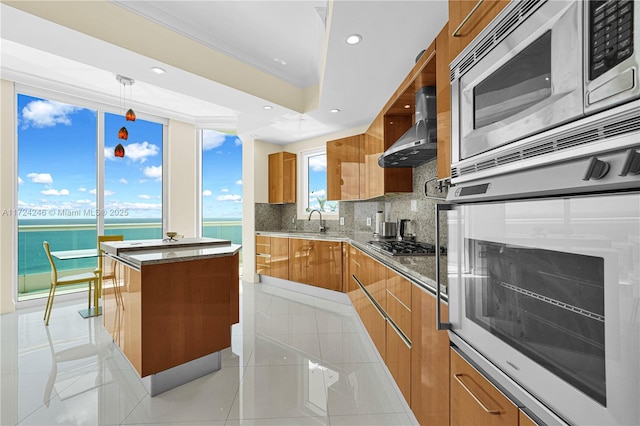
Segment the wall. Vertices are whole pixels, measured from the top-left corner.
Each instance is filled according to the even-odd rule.
[[[177,232],[187,237],[195,237],[199,231],[199,223],[197,223],[200,193],[198,194],[199,183],[198,168],[198,149],[196,129],[193,124],[170,120],[168,127],[167,156],[168,160],[166,167],[167,171],[166,182],[167,186],[168,216],[166,222],[166,229]]]

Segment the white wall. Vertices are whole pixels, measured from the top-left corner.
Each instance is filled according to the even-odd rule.
[[[167,230],[174,231],[187,237],[195,237],[198,233],[199,224],[196,220],[198,216],[197,211],[199,204],[198,182],[199,178],[197,164],[199,160],[198,153],[197,135],[195,125],[170,119],[168,127],[167,156],[167,195],[168,207]]]
[[[17,174],[15,156],[15,105],[14,86],[12,82],[5,80],[0,80],[0,211],[8,211],[18,208],[15,204],[15,181]],[[17,279],[13,269],[17,263],[16,254],[15,216],[3,213],[0,217],[0,314],[15,311],[14,288]]]

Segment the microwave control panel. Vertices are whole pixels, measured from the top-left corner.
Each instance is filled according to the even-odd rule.
[[[633,26],[634,0],[610,0],[606,1],[589,1],[590,41],[590,80],[594,80],[632,55],[634,47],[633,38]]]

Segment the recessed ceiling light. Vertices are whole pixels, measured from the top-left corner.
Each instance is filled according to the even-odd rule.
[[[338,113],[342,110],[335,108],[333,109],[331,109],[330,112],[333,113]]]
[[[407,103],[404,107],[405,109],[409,109],[411,106],[408,104]]]
[[[350,45],[353,45],[357,44],[362,41],[362,36],[358,34],[352,34],[348,36],[347,36],[345,40],[346,43]]]
[[[265,105],[262,107],[266,110],[271,110],[273,107],[269,105]]]
[[[156,73],[159,74],[163,74],[167,71],[165,69],[158,67],[152,67],[151,70]]]
[[[283,66],[286,66],[287,64],[287,62],[279,58],[274,58],[273,61],[278,63]]]

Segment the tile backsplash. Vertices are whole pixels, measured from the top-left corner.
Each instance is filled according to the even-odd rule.
[[[446,189],[439,191],[436,177],[436,162],[435,160],[413,169],[413,193],[389,194],[383,197],[361,201],[343,201],[339,203],[340,217],[344,218],[345,226],[340,226],[338,220],[324,220],[328,232],[370,231],[373,236],[376,212],[381,211],[385,212],[385,220],[394,221],[398,219],[409,219],[408,232],[415,234],[417,240],[431,243],[435,243],[435,203],[443,202],[447,194]],[[256,231],[299,230],[316,231],[318,226],[318,216],[314,214],[311,221],[304,219],[296,219],[296,204],[281,205],[257,203],[255,207]],[[441,217],[442,245],[446,244],[446,221]],[[367,226],[367,218],[371,218],[371,226]]]

